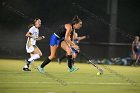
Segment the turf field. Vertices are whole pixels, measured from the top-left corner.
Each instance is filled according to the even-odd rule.
[[[88,64],[84,64],[80,63],[76,64],[80,69],[76,72],[71,72],[71,73],[67,71],[67,65],[66,63],[62,63],[61,65],[55,62],[50,63],[44,70],[48,73],[44,74],[40,74],[34,67],[31,68],[32,72],[26,72],[22,71],[22,66],[24,65],[24,61],[22,60],[12,60],[0,59],[0,93],[140,93],[140,67],[120,66],[114,66],[106,65],[104,66],[100,65],[104,70],[104,74],[100,76],[97,76],[96,73],[98,72],[92,65]],[[37,61],[33,64],[36,66],[40,64],[40,63],[41,62]]]

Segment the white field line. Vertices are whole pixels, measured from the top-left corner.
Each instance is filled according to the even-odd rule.
[[[71,84],[84,85],[132,85],[129,83],[91,83],[77,82],[66,82],[71,85]],[[59,84],[56,82],[0,82],[0,84]]]

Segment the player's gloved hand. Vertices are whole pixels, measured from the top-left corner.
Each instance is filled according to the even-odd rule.
[[[77,49],[71,46],[70,46],[73,52],[74,50],[75,53],[79,53],[80,51],[79,47],[78,49]]]
[[[79,46],[75,45],[71,47],[75,48],[73,49],[80,50]]]

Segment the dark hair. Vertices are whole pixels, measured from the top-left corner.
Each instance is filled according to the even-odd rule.
[[[29,24],[28,28],[30,28],[36,24],[34,23],[38,20],[41,20],[39,18],[35,18],[31,24]]]
[[[83,21],[77,17],[79,16],[74,16],[74,18],[72,20],[72,24],[77,24],[78,23]]]

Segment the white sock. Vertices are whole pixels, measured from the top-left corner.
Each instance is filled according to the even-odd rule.
[[[30,59],[29,57],[28,61],[33,62],[35,60],[40,58],[41,57],[37,54],[34,54]]]
[[[26,65],[22,68],[28,68],[28,66]]]

